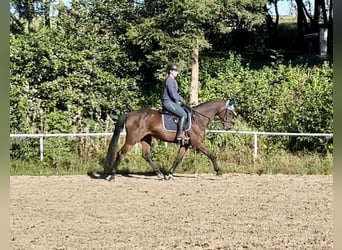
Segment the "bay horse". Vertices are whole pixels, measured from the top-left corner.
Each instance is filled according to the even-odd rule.
[[[162,121],[162,112],[160,111],[146,108],[124,114],[120,116],[116,124],[108,149],[105,162],[105,167],[104,175],[107,180],[114,180],[116,172],[122,158],[136,143],[140,142],[142,145],[142,156],[148,163],[159,178],[168,179],[172,179],[174,171],[182,160],[190,145],[204,154],[211,160],[214,169],[217,175],[221,174],[214,155],[209,151],[203,143],[209,123],[217,116],[223,123],[224,129],[228,130],[232,127],[235,114],[234,107],[234,101],[214,99],[190,108],[191,112],[192,126],[187,132],[189,139],[180,144],[177,156],[168,172],[168,175],[164,175],[157,166],[151,159],[151,147],[152,137],[156,138],[162,141],[172,143],[178,143],[176,136],[176,131],[167,131],[163,128]],[[115,149],[121,132],[124,126],[126,131],[125,143],[117,153],[115,158]]]

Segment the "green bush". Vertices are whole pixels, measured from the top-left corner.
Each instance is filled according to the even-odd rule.
[[[236,100],[236,106],[238,115],[237,120],[249,125],[244,129],[251,130],[274,132],[319,133],[332,133],[333,129],[332,124],[333,119],[332,92],[333,87],[332,76],[332,67],[326,60],[320,66],[294,65],[275,64],[256,70],[252,70],[247,65],[243,66],[241,57],[232,55],[225,60],[221,59],[215,60],[211,58],[203,64],[200,95],[203,102],[214,97],[221,98],[232,98]],[[284,138],[275,139],[282,142],[284,148],[288,148],[293,151],[300,150],[309,150],[323,153],[332,152],[332,139],[307,137],[295,138]],[[241,130],[241,127],[235,127],[235,129]]]

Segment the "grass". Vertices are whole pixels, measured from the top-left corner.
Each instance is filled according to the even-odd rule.
[[[217,157],[217,161],[222,173],[270,174],[316,174],[329,175],[333,173],[333,158],[331,153],[325,156],[312,153],[301,153],[295,154],[277,150],[277,153],[267,153],[259,152],[258,157],[253,160],[253,149],[247,146],[236,150],[229,147],[213,147],[211,144],[211,150]],[[97,155],[92,155],[91,150],[88,157],[75,156],[71,154],[66,155],[61,152],[60,156],[55,152],[54,157],[46,157],[42,162],[38,159],[25,160],[17,159],[11,161],[10,171],[10,175],[62,175],[85,174],[88,172],[102,171],[105,152]],[[215,173],[210,161],[205,155],[193,149],[190,149],[176,170],[176,173]],[[141,156],[141,152],[140,145],[136,145],[123,159],[117,172],[126,174],[130,173],[151,174],[151,168]],[[170,143],[166,148],[164,144],[159,144],[153,146],[152,157],[162,171],[166,172],[171,166],[177,154],[178,146]]]

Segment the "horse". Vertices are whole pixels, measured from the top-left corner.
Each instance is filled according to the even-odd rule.
[[[138,110],[123,114],[119,118],[115,126],[112,138],[109,145],[105,160],[104,173],[104,178],[109,181],[114,180],[117,169],[123,157],[135,144],[140,142],[142,146],[142,156],[148,163],[158,177],[162,179],[174,179],[173,174],[179,164],[190,146],[197,149],[209,158],[217,175],[221,175],[215,156],[211,153],[203,143],[209,123],[217,116],[223,123],[224,130],[229,130],[233,125],[233,119],[236,114],[234,108],[234,100],[228,100],[214,99],[193,107],[189,107],[191,120],[191,128],[186,132],[189,139],[179,143],[176,136],[176,131],[168,131],[163,127],[162,120],[162,115],[163,111],[147,108],[143,108]],[[163,174],[151,158],[151,147],[152,137],[165,142],[180,144],[177,156],[169,170],[167,175]],[[115,156],[115,150],[120,134],[124,127],[126,131],[125,140],[124,144]]]

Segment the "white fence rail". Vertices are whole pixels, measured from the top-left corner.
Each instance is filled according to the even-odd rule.
[[[303,137],[301,136],[320,137],[333,137],[333,133],[298,133],[268,132],[246,131],[236,131],[214,130],[208,130],[207,133],[223,133],[238,134],[242,134],[253,135],[254,147],[253,155],[255,160],[257,158],[258,150],[258,135],[279,136],[298,136]],[[112,136],[114,133],[65,133],[61,134],[10,134],[10,138],[39,138],[39,142],[40,160],[43,160],[44,144],[44,138],[51,137],[81,137],[104,136]],[[119,135],[124,135],[125,133],[123,132]]]

